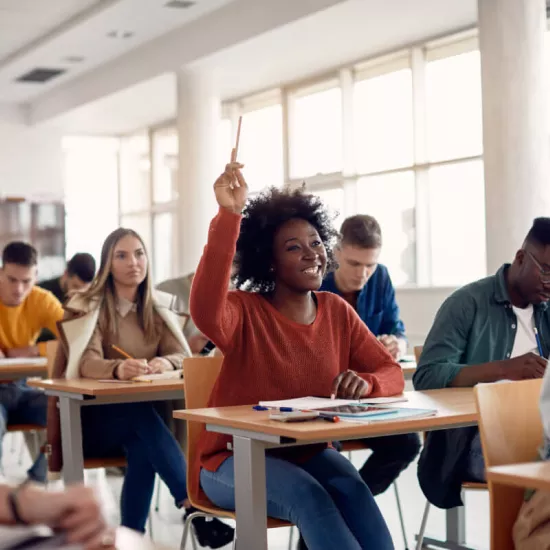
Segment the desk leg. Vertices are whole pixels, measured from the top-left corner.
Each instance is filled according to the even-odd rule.
[[[460,545],[464,545],[466,541],[465,514],[465,506],[460,506],[446,510],[446,537],[447,541]]]
[[[265,448],[265,444],[260,441],[234,435],[233,439],[234,457],[235,481],[236,518],[237,528],[237,550],[267,550],[267,522],[266,499]]]
[[[78,482],[83,482],[84,478],[83,467],[84,469],[83,458],[82,438],[81,415],[81,409],[80,402],[74,399],[67,397],[59,397],[62,442],[63,462],[63,478],[66,485]]]

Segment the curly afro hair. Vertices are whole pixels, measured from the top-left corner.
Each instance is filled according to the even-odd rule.
[[[275,284],[273,274],[270,270],[274,254],[273,249],[274,237],[279,227],[289,220],[296,218],[303,219],[310,223],[317,231],[326,249],[327,257],[327,270],[335,269],[336,263],[333,255],[332,244],[339,234],[333,227],[333,218],[319,197],[305,192],[303,188],[297,190],[279,189],[271,187],[250,200],[244,210],[240,230],[240,235],[237,241],[233,280],[236,288],[252,292],[267,293],[273,291]]]

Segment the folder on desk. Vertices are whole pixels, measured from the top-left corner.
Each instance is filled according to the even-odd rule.
[[[282,400],[268,401],[260,401],[258,405],[271,408],[289,408],[303,410],[315,410],[323,408],[358,404],[379,405],[387,405],[402,402],[406,402],[407,398],[403,396],[394,396],[390,397],[366,398],[360,400],[342,399],[334,399],[318,397],[306,397]]]

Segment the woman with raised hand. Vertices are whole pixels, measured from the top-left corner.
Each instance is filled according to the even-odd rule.
[[[331,293],[317,292],[326,270],[333,266],[331,243],[335,234],[321,199],[300,191],[270,189],[246,203],[248,195],[240,164],[232,162],[213,186],[220,210],[211,223],[207,244],[194,279],[191,295],[191,314],[197,326],[224,354],[221,372],[211,394],[209,407],[254,404],[261,400],[274,400],[316,395],[356,398],[399,394],[404,388],[402,370],[345,301]],[[393,545],[387,526],[367,486],[351,463],[335,450],[322,444],[269,451],[266,455],[267,515],[292,522],[298,526],[309,549],[318,550],[338,548],[342,550],[390,550]],[[206,431],[200,441],[200,482],[207,495],[217,506],[234,510],[234,464],[228,436]],[[236,291],[227,290],[234,255]]]
[[[100,268],[89,290],[72,296],[65,307],[66,315],[60,326],[61,340],[54,368],[54,377],[130,380],[136,376],[182,369],[184,357],[191,355],[176,315],[169,308],[173,297],[161,293],[153,294],[148,256],[142,238],[132,229],[119,228],[108,236],[102,248]],[[185,507],[188,514],[194,511],[187,500],[185,459],[180,446],[159,415],[153,402],[140,402],[84,407],[81,412],[84,457],[89,459],[126,455],[127,469],[121,495],[121,523],[138,531],[144,531],[150,508],[156,472],[168,487],[178,507]],[[193,524],[201,545],[216,548],[226,545],[233,539],[233,529],[217,519],[207,522],[202,518],[195,518]],[[49,469],[60,472],[62,459],[57,408],[53,398],[49,402],[48,435],[52,449]]]

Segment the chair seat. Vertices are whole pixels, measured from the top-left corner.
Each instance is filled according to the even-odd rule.
[[[94,469],[116,467],[124,467],[128,464],[125,457],[114,457],[112,458],[90,458],[84,460],[84,469]]]
[[[22,432],[37,431],[46,430],[45,426],[37,424],[8,424],[7,428],[7,432]]]
[[[466,490],[488,490],[488,486],[487,483],[473,482],[465,482],[462,484],[462,488]]]
[[[200,511],[216,517],[220,517],[236,520],[236,512],[216,507],[209,501],[207,502],[196,502],[196,500],[192,500],[191,504]],[[293,524],[279,519],[268,517],[267,520],[267,528],[292,527]]]
[[[371,449],[366,442],[359,440],[352,440],[350,441],[346,441],[342,442],[342,452],[349,452],[361,450],[366,450]]]

